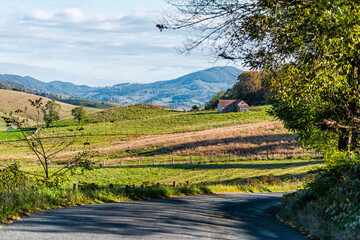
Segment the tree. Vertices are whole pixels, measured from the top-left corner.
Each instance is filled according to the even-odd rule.
[[[49,127],[51,123],[60,119],[59,114],[60,108],[61,110],[61,105],[56,103],[56,100],[50,100],[44,105],[46,106],[42,106],[42,101],[41,103],[42,98],[40,98],[41,105],[38,105],[42,111],[43,113],[43,118],[47,128]],[[31,103],[32,105],[33,103],[35,104],[33,101],[29,100]]]
[[[78,126],[82,125],[81,124],[81,120],[82,121],[86,119],[88,119],[88,114],[86,110],[85,110],[83,106],[79,106],[81,107],[77,107],[71,110],[73,111],[71,113],[74,118],[74,119],[78,121]]]
[[[218,103],[220,99],[224,99],[225,93],[224,91],[219,91],[221,92],[218,92],[216,96],[215,95],[212,99],[211,98],[209,102],[205,104],[205,110],[212,110],[217,108]]]
[[[237,81],[232,88],[228,89],[226,92],[222,91],[218,92],[217,95],[210,99],[208,103],[205,105],[205,109],[208,110],[215,109],[220,99],[240,99],[246,101],[250,105],[255,105],[255,106],[267,104],[269,102],[266,93],[266,89],[263,75],[258,71],[246,71],[239,75]]]
[[[68,136],[60,133],[52,132],[43,133],[41,123],[42,118],[43,120],[44,108],[42,98],[40,98],[34,101],[29,99],[31,107],[35,109],[35,114],[32,116],[27,113],[28,108],[26,106],[23,111],[19,109],[15,111],[15,114],[12,112],[1,117],[5,122],[7,126],[16,126],[20,132],[19,141],[12,143],[15,147],[22,147],[22,143],[25,142],[26,146],[33,152],[43,169],[43,175],[41,174],[27,172],[25,173],[40,177],[46,181],[53,179],[57,179],[57,177],[61,176],[68,172],[74,173],[77,168],[86,169],[90,169],[91,167],[90,161],[85,159],[86,153],[82,152],[75,156],[73,159],[69,160],[68,164],[58,169],[55,172],[51,173],[49,168],[53,159],[61,152],[63,151],[75,142],[77,135]],[[31,119],[34,123],[30,124],[28,119]],[[27,118],[19,117],[19,115],[27,116]]]
[[[318,147],[326,145],[331,146],[337,141],[336,147],[344,152],[359,149],[358,138],[360,131],[360,76],[359,72],[360,60],[360,4],[354,0],[320,0],[291,1],[283,0],[278,1],[270,0],[244,1],[238,0],[199,0],[177,1],[168,1],[179,10],[180,15],[167,15],[162,23],[157,25],[161,30],[168,29],[190,28],[193,34],[186,43],[183,51],[189,51],[203,44],[207,44],[215,56],[235,61],[242,61],[246,66],[263,72],[271,97],[274,102],[272,113],[278,118],[284,121],[286,127],[296,132],[301,142],[308,145]]]
[[[263,78],[262,74],[258,71],[246,71],[241,74],[240,74],[236,83],[233,88],[233,94],[232,98],[245,100],[249,105],[262,105],[264,104],[266,100],[264,83],[263,82]]]
[[[191,109],[192,113],[193,112],[199,111],[199,106],[195,105],[193,105]]]

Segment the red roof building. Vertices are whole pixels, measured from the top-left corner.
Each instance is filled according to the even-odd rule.
[[[241,100],[219,100],[218,106],[217,107],[217,111],[218,113],[235,112],[248,112],[249,110],[249,106],[245,101]]]

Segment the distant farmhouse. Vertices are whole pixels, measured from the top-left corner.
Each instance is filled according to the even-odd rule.
[[[235,112],[249,112],[249,106],[245,101],[239,100],[219,100],[219,102],[217,106],[217,111],[218,113]]]

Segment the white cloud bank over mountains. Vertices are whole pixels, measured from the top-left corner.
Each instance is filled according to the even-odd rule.
[[[104,6],[96,5],[94,1],[89,1],[90,7],[84,2],[72,6],[71,1],[62,1],[68,4],[57,4],[49,6],[42,1],[34,1],[34,8],[30,6],[19,9],[20,4],[16,7],[7,7],[5,12],[0,12],[0,73],[11,73],[23,75],[30,75],[43,81],[59,80],[94,86],[114,85],[123,82],[147,82],[171,79],[190,72],[213,66],[206,56],[196,53],[186,56],[177,54],[175,48],[181,46],[184,38],[181,32],[159,32],[155,25],[161,17],[161,9],[148,7],[148,2],[144,8],[140,4],[134,8],[136,1],[132,1],[132,5],[126,5],[125,1],[117,1],[116,7],[123,6],[118,2],[123,2],[125,12],[120,9],[118,13],[114,13],[114,9],[108,9]],[[33,66],[33,71],[28,70]],[[11,2],[22,2],[17,0]]]

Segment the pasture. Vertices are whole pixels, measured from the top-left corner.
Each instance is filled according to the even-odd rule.
[[[87,158],[93,165],[93,170],[64,175],[57,188],[43,188],[16,193],[0,192],[3,199],[8,199],[3,203],[1,219],[5,222],[20,216],[45,209],[89,203],[172,197],[195,194],[229,192],[254,192],[295,190],[314,177],[308,171],[323,164],[320,157],[311,152],[306,152],[296,144],[296,136],[285,129],[281,122],[275,120],[267,114],[268,106],[251,108],[249,113],[234,113],[218,114],[214,111],[184,112],[148,105],[135,105],[91,113],[89,119],[83,123],[78,132],[76,122],[70,118],[60,120],[49,128],[40,129],[41,136],[46,152],[57,139],[67,139],[76,136],[74,144],[52,158],[50,164],[50,172],[55,172],[70,163],[76,154],[86,152]],[[17,130],[0,132],[0,164],[3,168],[16,162],[21,171],[37,175],[42,174],[42,168]],[[15,196],[19,200],[11,201]],[[74,184],[78,187],[73,191]],[[29,133],[35,130],[29,128]]]

